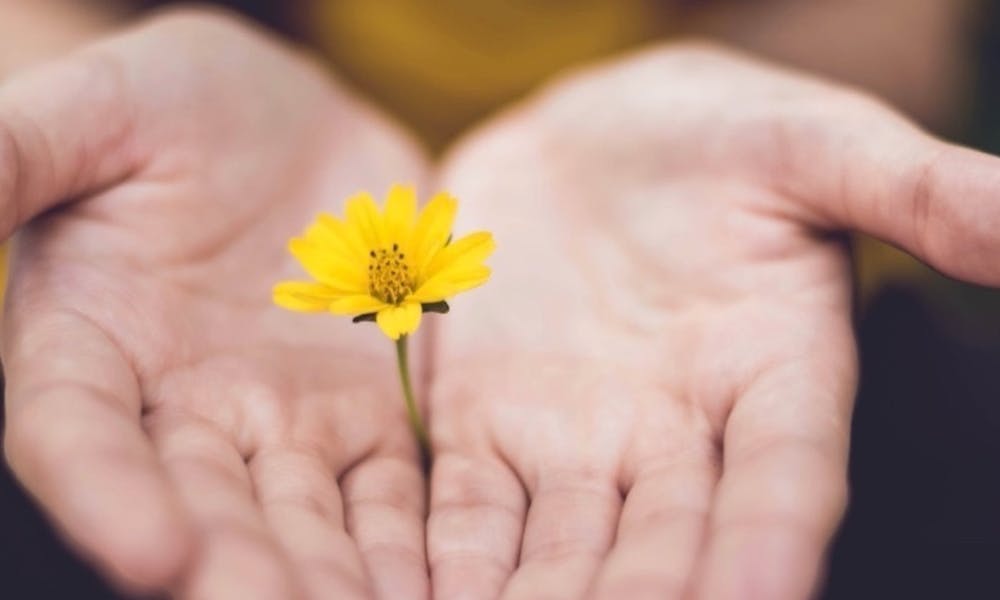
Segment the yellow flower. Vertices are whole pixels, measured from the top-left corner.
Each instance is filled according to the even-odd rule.
[[[425,309],[441,305],[447,298],[480,285],[490,277],[490,269],[482,263],[495,249],[492,234],[478,231],[451,242],[451,230],[457,209],[457,200],[444,193],[436,194],[418,215],[415,190],[411,187],[396,185],[391,188],[383,211],[379,209],[371,195],[363,191],[346,201],[346,217],[342,219],[322,213],[302,236],[291,239],[289,248],[315,282],[280,282],[274,289],[274,302],[287,309],[305,312],[324,312],[352,316],[373,314],[380,329],[394,341],[416,330]]]

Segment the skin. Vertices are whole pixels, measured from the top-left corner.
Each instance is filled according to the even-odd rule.
[[[307,598],[425,597],[429,593],[423,542],[425,488],[397,386],[392,345],[368,327],[281,311],[271,304],[271,285],[301,274],[284,245],[323,208],[364,186],[382,191],[398,178],[419,182],[426,171],[420,154],[392,125],[335,86],[309,61],[227,17],[181,14],[164,17],[13,81],[0,91],[0,191],[6,230],[23,223],[16,240],[3,334],[3,356],[7,374],[5,451],[12,469],[74,545],[129,592],[165,590],[181,598]]]
[[[0,25],[0,77],[6,77],[19,70],[48,59],[59,57],[108,32],[126,16],[125,6],[115,0],[39,0],[27,3],[16,0],[0,0],[0,14],[5,15]]]
[[[436,599],[666,598],[800,600],[810,597],[822,575],[825,551],[845,508],[848,435],[857,375],[849,256],[841,231],[860,230],[897,244],[953,276],[987,284],[999,284],[1000,160],[936,141],[870,97],[705,45],[661,46],[563,78],[474,134],[454,151],[443,170],[441,184],[465,200],[461,220],[490,224],[498,243],[491,283],[461,302],[437,332],[429,413],[437,457],[432,476],[427,550]]]
[[[952,275],[987,284],[999,284],[994,193],[1000,178],[997,160],[936,141],[872,99],[710,47],[668,45],[566,78],[467,138],[434,176],[403,134],[320,75],[307,61],[226,17],[169,15],[0,87],[0,201],[3,232],[18,231],[2,338],[7,381],[5,449],[13,470],[70,540],[102,570],[129,591],[166,591],[179,598],[426,598],[451,598],[674,597],[804,599],[820,576],[822,555],[844,506],[847,432],[856,376],[847,255],[838,232],[856,228],[899,244]],[[453,302],[453,314],[426,322],[420,382],[435,451],[429,506],[393,372],[391,345],[370,326],[281,311],[270,304],[270,284],[301,275],[283,246],[314,214],[361,187],[376,191],[406,179],[455,192],[464,201],[456,231],[490,227],[498,240],[493,282]]]
[[[871,91],[937,131],[955,131],[962,123],[974,84],[977,41],[988,2],[981,0],[884,0],[874,3],[864,0],[842,0],[836,3],[777,0],[765,2],[742,2],[727,0],[697,1],[678,27],[684,35],[724,40],[757,56],[814,73],[820,73]],[[892,31],[908,31],[906,36],[887,35]]]

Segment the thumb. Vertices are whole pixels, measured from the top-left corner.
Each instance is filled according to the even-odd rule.
[[[139,167],[140,162],[131,144],[134,112],[124,69],[113,55],[93,50],[82,51],[72,57],[27,71],[0,86],[0,238],[6,238],[16,229],[39,214],[60,204],[111,185]]]
[[[865,232],[901,247],[948,275],[984,285],[1000,285],[1000,158],[937,140],[890,110],[864,100],[856,105],[848,104],[842,118],[826,119],[822,125],[787,129],[784,143],[786,162],[781,191],[804,202],[820,227],[846,228]]]

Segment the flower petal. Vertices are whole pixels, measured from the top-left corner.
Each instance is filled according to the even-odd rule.
[[[459,293],[478,287],[487,281],[491,274],[491,269],[483,264],[458,271],[453,271],[431,278],[405,299],[409,301],[413,301],[421,303],[431,303],[445,300]]]
[[[481,263],[495,250],[495,243],[491,234],[486,232],[476,232],[463,237],[440,250],[427,267],[426,272],[427,278],[421,281],[417,290],[409,297],[422,303],[436,302],[481,285],[489,278],[491,270]]]
[[[280,282],[273,288],[273,301],[279,306],[291,310],[301,312],[319,312],[326,311],[332,301],[341,296],[339,292],[321,283],[305,282]]]
[[[450,235],[457,209],[457,200],[446,193],[439,193],[434,196],[422,210],[416,224],[411,241],[410,248],[415,272],[419,278],[433,257],[446,243]]]
[[[367,294],[354,294],[356,295],[343,296],[334,300],[328,304],[329,311],[335,314],[341,315],[354,316],[362,314],[377,312],[391,306]]]
[[[385,237],[383,217],[371,195],[366,192],[361,192],[347,200],[345,210],[347,228],[356,230],[360,235],[361,239],[368,250],[377,249],[384,246]]]
[[[331,246],[304,238],[294,238],[289,243],[289,250],[311,276],[321,282],[342,292],[355,293],[365,293],[368,285],[367,275],[362,266],[344,256],[341,252],[334,250]]]
[[[482,262],[495,250],[496,244],[491,234],[487,232],[477,232],[467,235],[453,242],[436,253],[426,268],[424,275],[426,281],[438,275],[453,270],[461,270],[481,266]]]
[[[307,240],[330,250],[340,255],[346,260],[362,265],[366,265],[368,261],[368,251],[361,236],[360,232],[349,228],[345,222],[329,214],[321,213],[314,222],[307,230],[303,237]]]
[[[376,322],[385,335],[394,340],[398,340],[401,335],[407,335],[415,331],[420,324],[422,311],[419,302],[407,302],[397,306],[390,306],[378,311],[376,318]]]
[[[417,199],[415,190],[413,186],[396,184],[390,188],[384,210],[384,224],[387,244],[398,243],[404,250],[402,251],[409,253],[409,244],[416,220],[416,211]]]

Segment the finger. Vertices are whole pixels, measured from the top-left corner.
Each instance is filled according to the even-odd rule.
[[[612,474],[551,470],[541,474],[536,484],[529,489],[531,497],[521,548],[520,564],[503,592],[502,599],[513,600],[525,598],[574,599],[583,596],[613,540],[622,502],[617,480]]]
[[[200,545],[199,553],[176,591],[181,598],[231,600],[247,598],[276,600],[301,597],[301,591],[285,555],[269,529],[255,500],[253,486],[243,458],[225,434],[212,424],[194,418],[162,412],[147,416],[147,427],[197,527]]]
[[[131,103],[123,68],[111,54],[88,51],[28,72],[0,86],[0,239],[5,238],[20,225],[59,203],[109,185],[137,168],[140,160],[132,142],[134,108]]]
[[[703,538],[717,473],[712,457],[707,455],[666,457],[645,465],[633,476],[634,482],[628,490],[618,527],[615,543],[599,573],[590,597],[600,600],[630,599],[671,600],[683,597]]]
[[[809,597],[823,571],[826,549],[846,505],[847,443],[853,391],[853,368],[829,361],[821,365],[803,366],[794,364],[763,376],[738,399],[726,426],[722,477],[716,492],[707,547],[697,573],[699,598],[715,600],[739,599],[796,600]]]
[[[343,503],[334,475],[325,462],[317,456],[303,451],[273,449],[259,451],[249,464],[258,502],[262,506],[266,520],[282,545],[310,598],[370,598],[371,594],[364,567],[354,541],[345,531]]]
[[[427,546],[435,600],[458,600],[465,599],[488,600],[497,598],[516,566],[526,511],[527,500],[523,487],[514,473],[499,459],[474,458],[448,452],[438,456],[433,464],[431,502],[427,533]]]
[[[417,457],[392,453],[380,453],[362,461],[342,476],[341,482],[345,503],[345,512],[348,530],[356,541],[378,597],[384,599],[409,598],[420,600],[429,596],[429,579],[425,554],[424,528],[426,511],[424,478]]]
[[[3,328],[4,360],[7,372],[5,449],[8,462],[27,490],[37,499],[71,540],[127,588],[146,593],[164,588],[179,575],[193,546],[190,524],[168,478],[140,424],[140,390],[130,366],[113,342],[90,322],[71,314],[45,313],[36,305],[26,307],[17,292],[12,293],[7,320]],[[29,319],[24,311],[36,311]]]
[[[791,120],[779,129],[781,168],[774,170],[780,191],[806,203],[820,226],[843,227],[862,231],[896,244],[952,276],[984,284],[1000,284],[1000,240],[995,223],[1000,222],[1000,203],[996,199],[1000,183],[1000,158],[936,140],[892,112],[869,101],[845,102],[843,114],[817,125],[814,116],[798,126]]]

